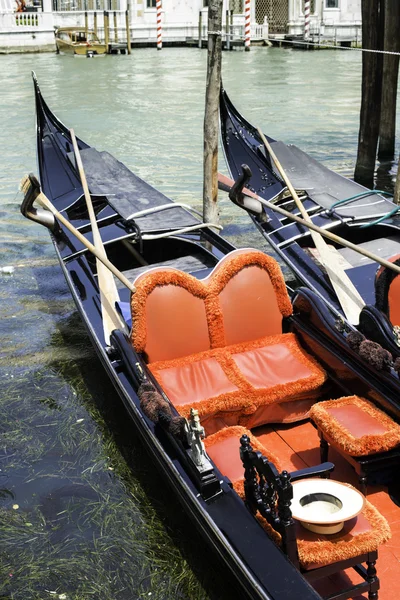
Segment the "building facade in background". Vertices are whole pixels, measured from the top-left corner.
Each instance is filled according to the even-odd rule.
[[[26,8],[25,12],[17,12],[17,0],[0,0],[0,51],[29,50],[47,50],[54,49],[54,28],[62,26],[85,25],[85,10],[88,14],[90,28],[93,24],[95,11],[97,15],[97,27],[101,37],[104,10],[116,12],[117,26],[122,31],[125,25],[125,11],[129,8],[132,44],[156,42],[156,0],[25,0]],[[304,0],[250,0],[251,40],[261,42],[270,38],[282,39],[284,35],[301,36],[304,32]],[[361,0],[311,0],[310,30],[312,38],[320,40],[329,39],[336,41],[361,39]],[[200,14],[202,26],[202,36],[206,39],[208,0],[162,0],[162,30],[164,43],[184,43],[189,39],[194,39],[198,37]],[[236,39],[244,38],[245,15],[245,0],[223,0],[223,19],[225,32],[227,11],[229,11],[228,25]]]

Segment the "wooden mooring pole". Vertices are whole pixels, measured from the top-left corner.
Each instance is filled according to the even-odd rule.
[[[305,0],[304,5],[304,39],[307,40],[310,38],[310,13],[311,15],[310,6],[310,0]]]
[[[88,40],[88,14],[86,10],[84,15],[85,19],[85,38],[87,42]]]
[[[104,33],[106,49],[106,53],[110,52],[109,51],[109,19],[108,12],[106,11],[104,11]]]
[[[226,33],[226,43],[225,48],[228,52],[229,51],[231,46],[230,41],[231,43],[230,30],[230,11],[228,10],[226,10],[226,17],[225,21]]]
[[[369,187],[373,188],[374,174],[379,133],[381,109],[383,54],[373,52],[362,52],[362,96],[360,116],[360,126],[357,159],[354,176],[355,181]],[[384,4],[385,0],[364,0],[361,4],[362,10],[362,36],[363,48],[373,50],[383,50]]]
[[[393,201],[398,204],[400,204],[400,169],[398,166],[397,176],[394,191],[394,196]],[[400,156],[399,158],[399,165],[400,163]]]
[[[129,56],[131,53],[131,47],[130,28],[130,19],[129,10],[128,8],[125,12],[126,29],[127,47],[127,52]]]
[[[202,12],[200,9],[199,14],[198,33],[198,48],[202,49]]]
[[[93,23],[94,32],[97,36],[98,33],[97,20],[97,13],[95,10],[93,17]]]
[[[117,18],[117,14],[115,10],[113,13],[114,32],[114,39],[115,43],[118,43],[118,31]]]
[[[382,98],[378,156],[379,159],[393,159],[395,151],[396,107],[399,67],[399,55],[393,54],[384,54],[383,61]],[[399,35],[400,19],[400,4],[399,0],[386,0],[385,3],[384,50],[388,52],[400,52],[400,39]]]
[[[218,196],[218,144],[219,122],[219,98],[221,83],[221,60],[222,38],[222,12],[223,0],[209,0],[208,9],[208,46],[207,71],[204,128],[204,172],[203,195],[203,216],[204,222],[219,223],[217,200]]]

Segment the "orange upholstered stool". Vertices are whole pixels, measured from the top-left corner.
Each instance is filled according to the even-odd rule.
[[[317,428],[320,438],[321,462],[327,462],[329,445],[333,446],[355,469],[358,474],[361,490],[366,494],[367,477],[369,473],[390,467],[398,466],[400,462],[400,426],[384,412],[365,399],[355,396],[350,396],[318,403],[313,406],[310,411],[310,417]]]
[[[374,552],[379,546],[391,538],[391,531],[388,522],[370,502],[366,501],[365,506],[360,514],[352,519],[345,522],[344,527],[341,531],[335,534],[326,535],[312,532],[303,527],[299,521],[295,521],[295,529],[300,566],[303,571],[310,571],[317,569],[370,552]],[[280,546],[282,541],[281,535],[272,528],[265,518],[258,514],[257,519],[270,537]]]
[[[213,434],[206,437],[205,442],[206,450],[209,456],[222,474],[229,478],[235,490],[242,499],[244,499],[244,468],[240,456],[240,439],[243,435],[247,435],[250,439],[251,445],[255,451],[259,451],[271,461],[280,472],[281,468],[278,458],[273,453],[268,451],[252,434],[249,429],[239,426],[233,426],[227,427]]]

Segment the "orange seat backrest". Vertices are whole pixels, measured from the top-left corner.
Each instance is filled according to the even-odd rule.
[[[292,307],[281,270],[276,260],[260,251],[244,249],[229,254],[221,261],[212,276],[212,285],[214,293],[218,295],[223,321],[224,340],[227,345],[250,341],[282,333],[282,317],[288,317],[292,312]]]
[[[386,267],[381,267],[377,272],[375,280],[375,296],[376,308],[385,313],[393,325],[400,325],[400,275]],[[391,263],[392,262],[400,267],[400,253],[388,259]]]
[[[145,353],[149,362],[178,358],[210,349],[211,345],[209,334],[208,322],[204,300],[207,294],[207,289],[201,282],[194,277],[176,269],[164,268],[150,270],[137,278],[135,282],[136,291],[131,297],[132,321],[132,329],[131,338],[136,351]]]
[[[224,257],[206,279],[200,281],[188,274],[172,268],[151,269],[138,277],[135,283],[136,291],[131,298],[132,318],[132,343],[137,351],[145,353],[149,362],[170,360],[235,343],[246,342],[282,332],[282,317],[291,315],[292,307],[280,268],[276,261],[259,251],[245,249],[232,252]]]

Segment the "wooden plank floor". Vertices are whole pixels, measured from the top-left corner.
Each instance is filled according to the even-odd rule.
[[[300,424],[286,425],[272,427],[268,426],[256,428],[252,432],[266,448],[270,448],[280,460],[282,468],[291,471],[320,463],[319,444],[318,434],[309,421]],[[380,547],[377,565],[377,572],[380,582],[379,600],[397,600],[400,596],[400,508],[393,503],[389,496],[385,487],[369,485],[367,495],[369,501],[385,516],[389,523],[392,531],[392,538],[384,545]],[[320,594],[328,595],[348,585],[349,579],[355,582],[360,580],[353,570],[349,570],[343,573],[321,580],[314,586]],[[351,466],[337,453],[332,449],[329,453],[329,460],[335,464],[335,470],[332,474],[332,479],[348,482],[357,487],[358,478]],[[355,596],[354,600],[367,600],[367,594]]]

